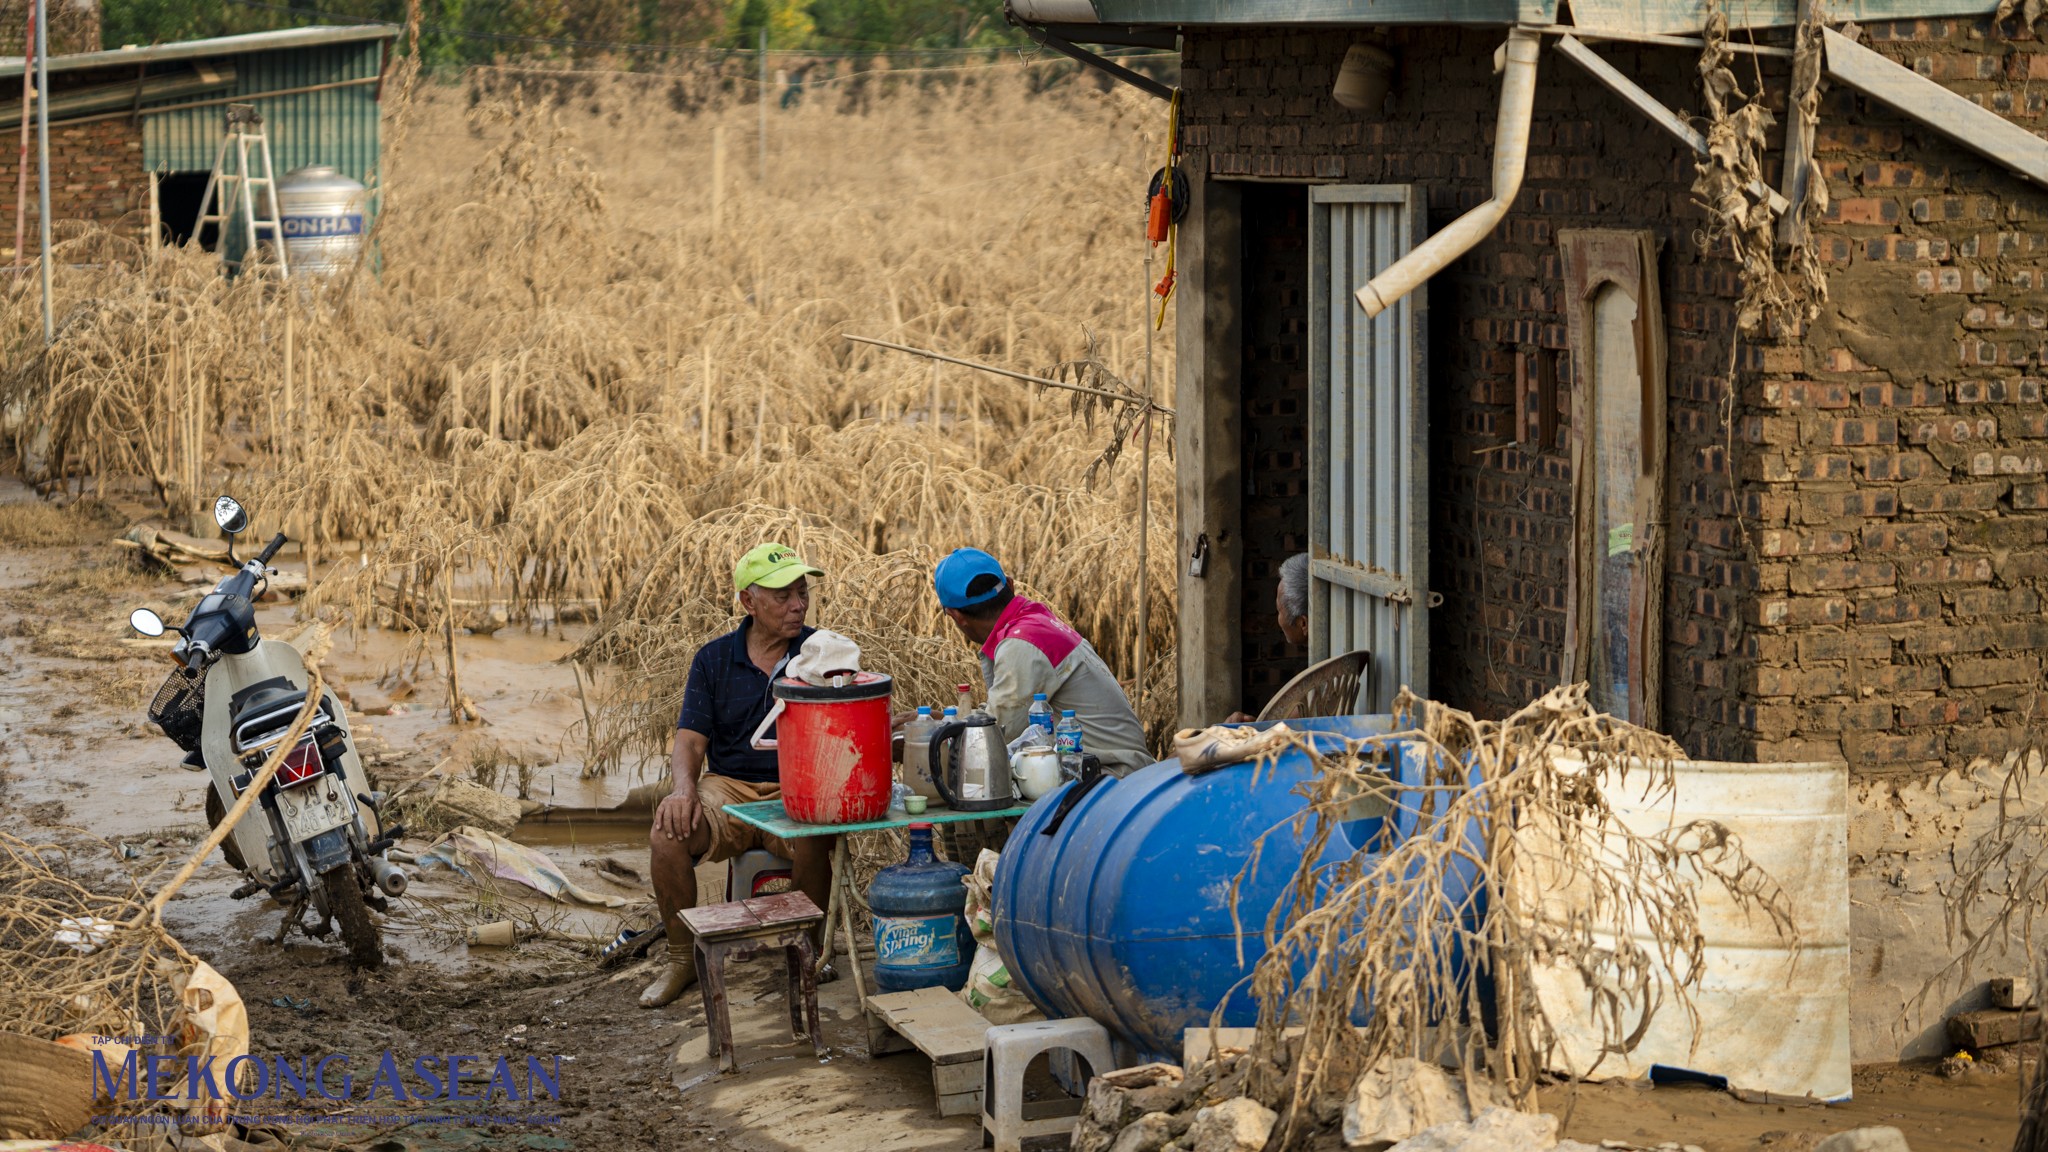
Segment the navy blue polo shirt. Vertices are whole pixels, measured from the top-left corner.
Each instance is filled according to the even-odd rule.
[[[687,680],[678,726],[703,734],[708,740],[708,772],[753,783],[779,783],[778,754],[773,750],[755,750],[749,740],[772,706],[771,679],[749,659],[746,633],[753,619],[744,616],[736,629],[707,643],[695,654]],[[777,674],[816,629],[805,625],[776,664]],[[773,728],[763,738],[773,738]]]

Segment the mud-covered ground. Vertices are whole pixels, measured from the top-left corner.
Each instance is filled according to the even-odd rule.
[[[382,920],[390,962],[378,972],[351,972],[337,943],[297,936],[272,944],[283,910],[262,900],[229,900],[238,879],[216,853],[166,910],[169,929],[234,983],[248,1005],[254,1052],[293,1060],[345,1053],[356,1082],[355,1100],[287,1105],[315,1117],[291,1127],[387,1151],[481,1146],[562,1149],[698,1148],[875,1150],[980,1148],[972,1120],[936,1118],[927,1066],[915,1053],[870,1060],[849,980],[825,986],[820,996],[830,1059],[789,1041],[772,964],[752,967],[739,982],[733,1011],[743,1067],[722,1077],[708,1058],[698,995],[656,1012],[635,1005],[653,962],[600,973],[587,945],[540,941],[505,950],[464,945],[467,925],[537,911],[515,894],[477,889],[444,870],[423,874]],[[74,844],[82,867],[106,882],[177,865],[204,833],[204,777],[178,768],[179,752],[142,718],[150,694],[169,668],[160,650],[134,643],[124,619],[142,603],[180,621],[195,595],[222,572],[142,575],[108,541],[123,527],[118,509],[65,544],[0,544],[0,805],[13,831]],[[380,787],[395,788],[438,768],[563,808],[616,805],[635,780],[581,780],[581,702],[570,670],[552,662],[573,645],[557,630],[513,626],[460,640],[464,686],[486,722],[465,732],[449,727],[429,665],[415,672],[401,635],[328,636],[321,666],[357,709],[352,716],[366,760]],[[1709,1090],[1588,1085],[1572,1100],[1567,1134],[1591,1142],[1801,1152],[1826,1133],[1863,1125],[1899,1126],[1919,1152],[2009,1147],[2015,1125],[2017,1067],[1984,1065],[1952,1081],[1915,1067],[1861,1070],[1853,1104],[1823,1108],[1744,1104]],[[623,924],[648,922],[644,825],[625,820],[554,823],[531,836],[578,885],[628,902],[621,909],[537,909],[538,917],[574,931],[605,936]],[[385,1052],[403,1062],[462,1054],[522,1067],[527,1055],[559,1059],[561,1099],[513,1103],[363,1100]],[[283,637],[302,627],[291,604],[261,608],[264,634]],[[699,881],[707,894],[723,888],[723,868],[707,865]],[[0,507],[33,498],[12,484],[0,485]]]

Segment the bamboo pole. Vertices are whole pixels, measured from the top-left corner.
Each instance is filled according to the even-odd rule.
[[[1153,423],[1151,407],[1156,396],[1153,375],[1153,325],[1146,322],[1143,379],[1147,409],[1143,415],[1139,486],[1137,612],[1137,629],[1135,695],[1137,704],[1142,705],[1145,700],[1148,682],[1149,608],[1149,480]],[[1153,264],[1153,249],[1148,244],[1140,316],[1149,319]]]
[[[294,346],[295,334],[293,313],[287,304],[285,311],[284,324],[284,395],[283,407],[286,420],[290,421],[295,410],[294,393]]]
[[[500,429],[502,394],[502,361],[495,360],[491,363],[489,376],[490,386],[488,417],[488,435],[493,441],[500,438]]]
[[[447,369],[450,389],[450,415],[449,428],[463,427],[465,420],[463,389],[466,372],[456,365],[450,364]]]
[[[28,111],[38,96],[34,83],[35,7],[29,4],[25,49],[30,59],[26,60],[23,73],[23,114],[20,125],[17,170],[17,206],[14,248],[14,264],[19,267],[25,260],[28,183],[28,155],[30,115]]]
[[[930,422],[934,430],[940,428],[940,409],[941,403],[939,362],[934,358],[930,370],[930,393],[928,409],[930,416]]]
[[[759,388],[757,394],[757,406],[753,444],[753,454],[757,462],[761,460],[763,449],[763,436],[765,425],[768,385],[765,373],[760,376]]]
[[[710,214],[711,231],[715,240],[722,228],[726,158],[726,128],[722,125],[713,127],[712,136],[711,191]]]
[[[712,401],[715,373],[715,367],[709,343],[702,350],[703,365],[700,410],[700,452],[709,455],[711,445]]]
[[[1151,411],[1173,418],[1177,416],[1175,409],[1155,403],[1148,403],[1144,398],[1013,371],[982,363],[950,356],[933,351],[851,334],[844,334],[847,340],[903,352],[946,363],[956,364],[992,374],[1033,384],[1096,396],[1128,405],[1144,405]]]
[[[442,580],[444,596],[444,623],[448,664],[447,677],[449,696],[449,714],[451,724],[461,725],[466,720],[460,688],[456,641],[453,588],[453,554],[443,557]]]
[[[258,799],[281,766],[287,754],[295,748],[324,699],[324,682],[317,662],[306,660],[306,670],[308,679],[306,697],[284,737],[277,742],[238,799],[174,875],[126,925],[133,929],[146,923],[160,924],[163,907],[191,878],[207,857],[223,842]]]

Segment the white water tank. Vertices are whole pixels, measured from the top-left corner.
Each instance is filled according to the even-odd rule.
[[[278,182],[277,193],[290,275],[328,275],[354,264],[362,247],[366,225],[367,187],[329,165],[314,164],[292,169]]]

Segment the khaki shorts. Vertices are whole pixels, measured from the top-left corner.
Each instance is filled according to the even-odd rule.
[[[722,812],[723,805],[748,803],[779,798],[779,784],[749,782],[707,772],[698,779],[697,794],[712,837],[710,849],[699,861],[723,862],[733,859],[751,849],[762,848],[785,860],[794,860],[794,851],[789,843]]]

